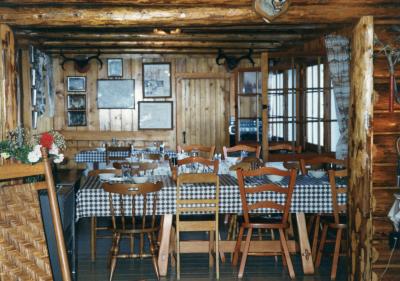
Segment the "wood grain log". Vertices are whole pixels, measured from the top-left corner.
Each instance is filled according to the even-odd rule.
[[[373,250],[372,249],[372,237],[373,233],[372,222],[372,133],[371,121],[373,116],[373,106],[372,102],[373,90],[373,63],[372,59],[373,51],[373,17],[362,17],[354,27],[351,48],[351,56],[352,60],[351,73],[350,123],[349,130],[349,191],[348,195],[349,239],[351,246],[348,250],[348,255],[350,259],[349,280],[359,281],[364,280],[373,280],[372,263]]]
[[[392,187],[396,186],[396,180],[397,182],[396,176],[397,164],[390,164],[390,166],[382,166],[374,165],[373,170],[373,175],[372,179],[374,187]]]
[[[381,164],[390,164],[397,165],[397,161],[398,157],[396,149],[396,141],[399,136],[400,138],[400,131],[398,134],[394,135],[378,135],[374,136],[374,164],[378,163]]]
[[[398,121],[400,117],[400,112],[388,113],[383,113],[379,112],[374,114],[374,118],[373,122],[374,132],[376,134],[392,132],[400,132],[400,122]]]

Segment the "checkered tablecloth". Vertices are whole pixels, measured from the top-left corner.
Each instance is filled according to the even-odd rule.
[[[332,203],[330,187],[327,176],[320,179],[312,178],[308,176],[298,176],[296,180],[296,184],[292,198],[291,212],[318,213],[332,213]],[[88,177],[86,182],[77,193],[77,219],[84,217],[99,216],[111,216],[109,205],[109,199],[108,194],[102,189],[100,180],[96,177]],[[227,175],[220,175],[220,213],[242,213],[242,206],[237,181],[234,177]],[[161,215],[166,214],[174,214],[176,211],[175,207],[176,195],[176,185],[168,176],[155,176],[150,180],[163,182],[163,189],[158,193],[157,214]],[[271,199],[283,203],[285,197],[269,192],[258,193],[257,196],[248,199],[250,202],[256,199]],[[190,189],[194,197],[198,197],[207,192],[213,192],[212,189],[199,186],[191,186]],[[255,185],[259,181],[268,182],[268,178],[255,178],[245,183],[249,186]],[[138,216],[141,211],[143,202],[138,197],[135,205],[137,209]],[[341,194],[338,199],[340,204],[346,203],[346,194]],[[269,213],[276,212],[275,210],[263,209],[258,212]],[[282,184],[287,185],[287,179],[283,179]],[[148,211],[153,207],[148,204]],[[126,212],[131,212],[128,208]]]
[[[106,161],[106,153],[105,151],[97,150],[93,150],[91,151],[82,151],[76,154],[75,157],[75,162],[80,163],[105,163]],[[158,153],[157,151],[139,150],[133,150],[131,155],[143,154],[141,153],[147,154]],[[111,156],[124,157],[128,157],[130,156],[126,153],[128,152],[121,151],[111,152]],[[172,151],[166,151],[165,154],[172,156],[176,154],[176,152]]]

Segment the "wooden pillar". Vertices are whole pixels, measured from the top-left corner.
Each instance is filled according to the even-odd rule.
[[[351,51],[351,92],[349,112],[350,116],[349,127],[349,191],[348,195],[349,239],[348,255],[350,259],[349,262],[349,280],[359,281],[364,280],[377,280],[377,275],[373,276],[372,269],[373,256],[372,241],[373,230],[372,221],[372,136],[372,128],[373,106],[372,100],[373,94],[373,17],[367,16],[361,18],[353,29]]]
[[[264,161],[268,161],[268,73],[269,71],[268,66],[269,68],[268,59],[268,53],[262,53],[261,56],[261,66],[262,88],[262,125],[263,129],[262,140],[262,149],[263,153],[262,156]]]
[[[0,139],[5,139],[7,131],[16,127],[17,123],[17,112],[16,89],[15,57],[15,51],[14,36],[12,30],[7,25],[1,24],[0,27],[0,94]]]

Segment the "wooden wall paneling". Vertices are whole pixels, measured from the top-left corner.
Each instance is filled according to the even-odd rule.
[[[386,163],[383,165],[375,164],[374,162],[373,169],[373,185],[376,186],[382,187],[389,186],[391,187],[396,186],[397,163]]]
[[[375,80],[374,87],[375,92],[374,101],[374,111],[378,113],[382,113],[386,112],[389,113],[388,109],[389,107],[389,79],[386,80],[388,81],[381,81],[381,83],[376,82]],[[394,111],[396,112],[400,111],[400,104],[396,102],[394,102]]]
[[[374,188],[373,193],[377,203],[378,201],[379,203],[380,204],[376,204],[374,208],[373,213],[374,217],[387,217],[388,212],[393,204],[394,193],[398,192],[398,189],[393,187],[394,188]]]
[[[67,126],[67,118],[65,112],[66,90],[67,88],[66,79],[64,76],[64,72],[61,67],[60,62],[60,56],[52,56],[53,62],[53,76],[54,80],[55,100],[54,130],[64,130]],[[30,85],[26,93],[30,96]],[[87,100],[87,106],[90,106],[90,102]],[[26,58],[29,60],[28,50],[26,52],[28,57]]]
[[[362,280],[376,280],[377,276],[372,272],[372,264],[375,258],[372,243],[372,237],[373,233],[372,224],[372,184],[371,180],[372,176],[372,134],[373,130],[370,123],[373,117],[373,106],[372,102],[373,90],[373,36],[374,32],[373,23],[373,17],[362,17],[354,27],[351,45],[351,55],[352,59],[351,72],[350,124],[349,133],[349,171],[350,169],[348,198],[349,236],[351,246],[348,250],[348,255],[350,258],[349,280],[361,281]]]
[[[23,101],[22,107],[23,111],[22,116],[22,123],[24,127],[30,129],[32,124],[32,113],[31,108],[32,110],[31,93],[30,73],[29,52],[25,49],[23,50],[22,51],[22,69],[21,67],[22,75],[22,103]],[[57,102],[55,104],[57,107]],[[61,119],[64,120],[64,118]]]
[[[90,69],[87,73],[86,76],[87,88],[86,92],[87,110],[86,109],[87,115],[87,125],[88,123],[87,130],[97,130],[99,127],[99,113],[97,105],[97,91],[98,65],[97,61],[92,60],[90,63]],[[107,61],[103,59],[103,68],[107,68]]]
[[[400,132],[396,133],[398,134],[386,135],[374,135],[374,164],[378,163],[382,164],[389,163],[397,165],[397,161],[398,157],[396,149],[396,141],[400,136]]]
[[[379,112],[378,112],[374,114],[374,122],[373,120],[374,133],[378,134],[383,133],[387,134],[389,132],[396,132],[394,133],[400,132],[400,122],[397,121],[400,120],[400,112],[395,112],[390,114]]]
[[[131,59],[130,61],[132,78],[135,80],[135,109],[132,113],[132,127],[134,131],[138,130],[138,102],[142,100],[143,93],[142,76],[143,78],[142,69],[142,60],[141,58],[137,58],[135,59]]]
[[[0,59],[0,104],[1,108],[0,123],[0,135],[1,139],[5,139],[7,131],[17,127],[17,118],[16,83],[15,48],[14,39],[14,35],[9,26],[2,24],[0,26],[0,40],[1,38],[0,50],[3,55]]]
[[[135,109],[121,109],[121,131],[132,131],[133,129],[133,112],[137,111],[137,104],[135,99]],[[132,74],[132,69],[130,61],[130,58],[126,56],[122,56],[123,62],[123,79],[133,79]],[[136,86],[136,80],[135,82],[135,88]]]
[[[110,109],[98,109],[99,117],[99,122],[100,130],[108,131],[112,131],[111,124],[112,121]],[[102,57],[103,63],[105,63],[105,67],[102,67],[104,68],[98,70],[98,79],[107,79],[107,70],[106,61],[105,57]],[[97,92],[95,93],[90,93],[91,95],[95,95],[97,99]]]

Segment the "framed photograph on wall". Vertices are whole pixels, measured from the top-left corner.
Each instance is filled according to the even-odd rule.
[[[68,122],[68,126],[70,127],[81,126],[85,126],[87,125],[86,116],[86,111],[69,111],[67,112]]]
[[[70,92],[85,92],[86,90],[86,77],[84,76],[71,76],[67,77],[67,91]]]
[[[143,63],[143,98],[167,98],[171,97],[171,67],[170,63]]]
[[[116,80],[98,80],[97,87],[97,104],[99,109],[134,109],[135,105],[135,84],[133,79],[118,79]]]
[[[139,117],[138,123],[139,121],[138,128],[140,130],[173,130],[173,101],[139,101],[138,104],[138,113]]]
[[[112,58],[107,60],[108,77],[122,77],[123,75],[123,59],[121,58]]]
[[[67,109],[70,110],[82,110],[86,109],[86,95],[78,94],[71,94],[67,96]]]

